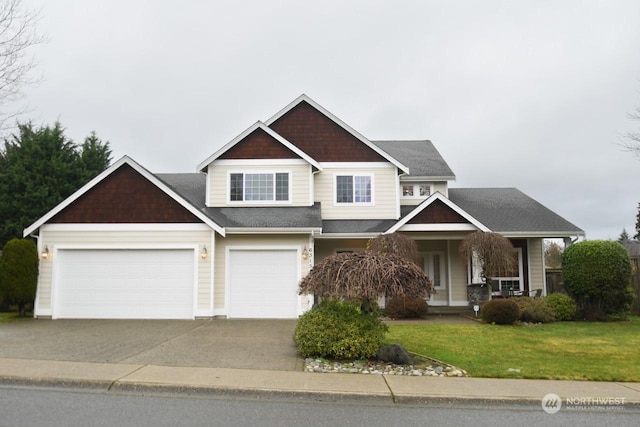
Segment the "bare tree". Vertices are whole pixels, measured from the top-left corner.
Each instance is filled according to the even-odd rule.
[[[395,232],[390,234],[381,234],[369,241],[367,245],[367,251],[380,254],[385,253],[390,253],[398,255],[412,261],[417,262],[418,258],[418,251],[417,242],[406,235]]]
[[[299,294],[313,294],[327,298],[342,298],[362,301],[364,312],[368,311],[370,301],[381,295],[405,297],[429,297],[433,292],[433,284],[420,268],[412,261],[395,254],[385,253],[357,252],[359,253],[342,253],[326,257],[313,267],[309,274],[300,281],[299,288]]]
[[[627,151],[631,152],[636,157],[640,158],[640,131],[632,131],[624,134],[622,139],[621,146]],[[631,120],[640,121],[640,106],[635,108],[634,112],[628,114],[628,116]]]
[[[459,248],[459,253],[463,258],[468,259],[475,256],[480,262],[482,266],[482,279],[485,284],[488,278],[497,277],[506,272],[510,271],[515,267],[514,248],[511,242],[503,236],[498,233],[477,231],[467,235],[463,240]]]
[[[38,81],[30,75],[35,66],[34,59],[28,55],[29,48],[43,41],[36,31],[37,13],[23,8],[22,0],[1,0],[0,5],[0,129],[4,129],[8,121],[24,112],[24,108],[13,108],[12,106],[23,94],[23,88]]]

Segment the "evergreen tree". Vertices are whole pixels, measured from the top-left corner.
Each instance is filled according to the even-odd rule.
[[[92,133],[82,146],[78,146],[65,136],[63,127],[57,121],[52,127],[48,126],[36,128],[30,122],[18,125],[18,132],[4,141],[4,149],[0,149],[0,246],[13,238],[22,237],[22,231],[108,166],[111,160],[108,142],[103,143]]]
[[[624,227],[618,239],[618,242],[622,243],[627,241],[630,240],[630,237],[628,233]]]

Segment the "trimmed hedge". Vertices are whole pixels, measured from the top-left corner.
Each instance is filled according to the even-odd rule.
[[[12,239],[5,244],[0,262],[0,293],[2,296],[1,300],[10,306],[14,305],[18,307],[19,315],[24,318],[27,308],[33,304],[35,298],[37,283],[39,262],[36,245],[33,241],[25,239]]]
[[[376,315],[362,313],[360,303],[331,300],[327,300],[304,314],[299,318],[296,328],[294,337],[298,347],[298,352],[305,357],[323,357],[335,359],[363,359],[375,357],[384,340],[384,336],[388,328]]]
[[[553,293],[542,299],[550,307],[554,310],[556,321],[566,321],[573,320],[575,317],[577,309],[575,301],[568,295],[561,293]]]
[[[504,325],[516,323],[520,316],[520,310],[518,304],[512,299],[493,299],[483,304],[481,311],[481,318],[488,323]]]
[[[426,316],[428,312],[428,303],[422,298],[408,298],[396,297],[390,299],[387,303],[385,309],[385,315],[391,318],[397,319],[402,318],[421,318]]]

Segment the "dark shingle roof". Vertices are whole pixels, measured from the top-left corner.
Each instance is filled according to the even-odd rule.
[[[371,141],[376,145],[388,153],[410,169],[410,177],[429,177],[449,179],[455,179],[455,175],[431,141],[427,140],[413,140],[409,141]]]
[[[533,232],[566,233],[584,234],[583,230],[561,217],[538,202],[515,188],[449,188],[449,199],[494,232]]]
[[[313,206],[293,207],[289,206],[283,207],[206,207],[205,203],[206,185],[206,173],[186,173],[182,174],[154,174],[161,180],[182,197],[205,214],[221,227],[273,228],[322,228],[322,223],[320,211],[320,204],[316,202]]]

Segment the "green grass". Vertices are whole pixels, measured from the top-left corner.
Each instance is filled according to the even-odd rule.
[[[484,324],[457,325],[437,324],[403,325],[390,325],[386,340],[390,343],[400,343],[408,350],[438,359],[465,370],[473,377],[555,379],[607,381],[640,381],[640,317],[632,317],[629,321],[600,323],[590,322],[562,322],[533,326],[507,326]],[[512,368],[520,372],[508,371]]]
[[[17,312],[0,312],[0,323],[4,323],[23,319],[28,318],[30,313],[27,313],[27,317],[23,318],[20,318]]]

